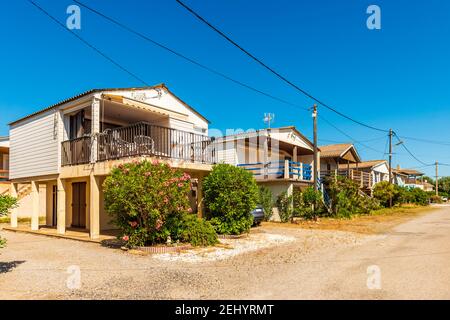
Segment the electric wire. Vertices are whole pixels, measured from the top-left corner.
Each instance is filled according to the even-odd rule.
[[[355,123],[370,129],[382,132],[389,132],[389,130],[383,129],[378,128],[364,123],[351,117],[346,115],[334,108],[320,100],[285,77],[252,54],[247,50],[233,40],[227,35],[223,32],[217,28],[196,12],[181,1],[180,0],[176,0],[180,5],[202,22],[204,23],[221,36],[236,47],[241,51],[263,67],[280,79],[304,95],[317,103],[339,115]]]

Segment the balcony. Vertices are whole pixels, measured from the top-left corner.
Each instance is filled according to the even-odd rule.
[[[366,172],[360,170],[352,169],[347,170],[336,170],[320,171],[320,177],[322,181],[327,178],[335,178],[338,176],[342,176],[350,179],[357,183],[360,187],[360,189],[369,190],[372,188],[373,184],[372,173]]]
[[[9,170],[1,169],[0,170],[0,181],[8,180],[9,178]]]
[[[206,136],[189,132],[150,124],[144,122],[140,122],[129,126],[106,130],[102,133],[95,135],[95,138],[87,137],[66,141],[62,143],[62,166],[82,164],[88,163],[92,161],[93,146],[96,146],[96,161],[103,161],[134,157],[147,156],[200,163],[211,164],[216,163],[216,156],[214,139]]]
[[[312,182],[312,167],[311,165],[293,161],[289,160],[282,160],[278,161],[274,161],[266,163],[238,164],[238,166],[247,170],[251,172],[257,181],[266,180],[286,180],[303,181]]]

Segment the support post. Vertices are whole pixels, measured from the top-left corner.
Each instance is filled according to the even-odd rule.
[[[203,218],[204,217],[203,202],[203,176],[201,176],[198,178],[197,191],[197,214],[199,218]]]
[[[57,181],[57,230],[58,234],[65,234],[66,224],[66,181],[62,179],[58,178]]]
[[[39,193],[39,183],[36,181],[31,181],[32,197],[32,209],[31,226],[31,230],[35,231],[39,230],[39,212],[40,208]]]
[[[289,167],[289,160],[287,159],[285,159],[284,164],[284,179],[288,179],[290,178]]]
[[[438,172],[438,166],[439,164],[437,160],[435,163],[435,191],[436,196],[439,196],[438,187],[439,187],[438,182],[439,177]]]
[[[389,184],[392,184],[392,154],[393,156],[392,149],[392,145],[393,131],[391,128],[389,131]],[[390,207],[392,207],[392,196],[391,194],[389,201]]]
[[[317,186],[318,178],[318,169],[319,165],[318,152],[317,123],[317,104],[314,104],[312,118],[313,116],[313,126],[314,146],[314,154],[313,169],[314,189],[316,191],[318,191],[318,184]]]
[[[98,137],[98,135],[100,132],[100,101],[96,98],[94,98],[91,107],[92,120],[91,123],[91,163],[95,163],[97,161],[98,145],[97,141]]]
[[[100,234],[100,189],[101,187],[99,182],[99,178],[91,174],[90,177],[90,238],[95,239],[99,238]]]
[[[16,228],[17,228],[18,224],[18,208],[14,208],[11,210],[10,223],[11,227]],[[18,184],[16,183],[11,183],[10,186],[10,193],[12,197],[17,198],[18,198]]]

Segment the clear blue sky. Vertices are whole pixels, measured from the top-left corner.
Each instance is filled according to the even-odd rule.
[[[300,1],[184,0],[193,8],[261,59],[313,94],[346,114],[377,127],[392,128],[401,135],[434,140],[450,141],[450,18],[450,1],[400,1]],[[84,45],[24,0],[2,2],[0,9],[0,38],[2,42],[0,53],[0,135],[7,135],[9,122],[60,100],[92,88],[138,86],[138,82]],[[311,138],[311,115],[254,93],[200,69],[124,31],[82,8],[82,28],[78,33],[150,84],[163,82],[177,94],[211,120],[211,128],[262,128],[263,112],[276,113],[276,126],[294,125]],[[88,4],[178,51],[250,85],[305,107],[311,106],[312,102],[275,78],[190,15],[173,0],[161,1],[126,1],[83,0]],[[380,152],[357,146],[364,159],[385,158],[386,137],[381,133],[362,128],[321,108],[320,113],[357,140],[364,142]],[[419,158],[428,163],[436,161],[450,163],[450,147],[405,140],[406,144]],[[382,30],[369,31],[366,26],[366,8],[371,4],[378,4],[382,11]],[[351,140],[322,121],[319,125],[319,135],[322,145],[331,141],[347,142]],[[61,21],[67,18],[66,9],[70,1],[35,0]],[[422,166],[398,147],[393,163],[408,167]],[[450,167],[440,169],[443,174],[450,175]],[[424,168],[427,174],[433,174],[434,168]]]

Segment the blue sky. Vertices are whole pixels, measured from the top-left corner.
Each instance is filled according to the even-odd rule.
[[[291,80],[342,112],[376,127],[392,128],[400,135],[450,142],[450,58],[450,18],[450,2],[444,0],[418,1],[335,1],[331,0],[297,1],[217,0],[213,1],[185,0],[185,2],[238,42]],[[139,86],[138,82],[87,47],[24,0],[2,2],[0,9],[0,38],[2,42],[0,53],[0,110],[0,135],[8,135],[8,122],[63,99],[92,88]],[[150,84],[163,83],[212,121],[211,128],[261,128],[264,111],[276,113],[275,126],[296,125],[306,136],[311,137],[311,116],[306,112],[269,99],[202,70],[126,32],[82,8],[82,29],[76,32]],[[314,103],[278,80],[191,16],[173,0],[161,1],[131,0],[127,1],[83,0],[89,5],[182,53],[245,83],[301,106],[309,107]],[[384,134],[361,127],[320,107],[320,114],[358,141],[363,141],[375,150],[356,145],[364,159],[387,158],[384,153],[387,139]],[[423,161],[450,163],[450,147],[405,140],[406,145]],[[34,0],[63,22],[67,19],[66,8],[72,1]],[[327,124],[319,121],[319,138],[323,145],[332,141],[347,142],[351,140]],[[366,9],[371,3],[381,6],[382,30],[369,30],[366,26]],[[394,163],[407,167],[421,167],[401,148],[397,146]],[[450,167],[442,167],[441,174],[450,175]],[[434,168],[423,168],[427,174],[433,174]]]

